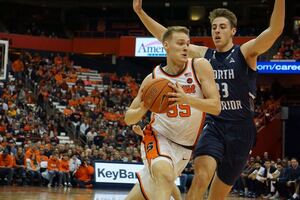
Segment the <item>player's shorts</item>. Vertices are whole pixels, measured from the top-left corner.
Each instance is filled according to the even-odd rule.
[[[148,129],[149,130],[144,130],[144,136],[141,147],[141,153],[144,164],[144,168],[136,174],[139,180],[140,188],[145,199],[153,199],[151,192],[151,188],[154,188],[154,180],[151,173],[151,169],[152,165],[158,161],[164,160],[169,163],[173,166],[174,172],[176,178],[179,176],[186,166],[191,158],[192,150],[184,147],[178,144],[174,143],[158,133],[154,133],[153,131]]]
[[[217,175],[222,181],[228,185],[233,185],[238,177],[239,177],[244,167],[249,156],[251,150],[255,143],[256,137],[256,128],[252,120],[246,121],[234,122],[229,122],[225,123],[222,121],[213,120],[215,121],[207,121],[204,127],[201,135],[194,152],[194,158],[203,155],[208,155],[213,157],[217,162]]]

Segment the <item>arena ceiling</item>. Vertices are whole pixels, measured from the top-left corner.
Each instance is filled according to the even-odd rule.
[[[72,7],[82,7],[80,6],[89,7],[100,7],[104,6],[113,7],[128,7],[132,5],[132,0],[0,0],[0,2],[7,3],[14,3],[32,5],[47,7],[59,7],[63,8]],[[230,5],[257,6],[262,7],[260,6],[265,6],[271,3],[272,4],[274,0],[144,0],[144,6],[160,6],[158,7],[165,6],[167,2],[171,6],[176,6],[174,7],[183,6],[194,6],[192,5],[213,6],[218,7],[226,5],[230,6]],[[286,0],[296,5],[300,4],[299,0]]]

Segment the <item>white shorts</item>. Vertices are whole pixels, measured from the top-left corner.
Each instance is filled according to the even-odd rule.
[[[188,149],[173,142],[169,140],[163,136],[159,134],[153,135],[151,136],[145,136],[142,143],[141,148],[141,153],[144,165],[144,168],[140,171],[137,174],[141,190],[146,200],[147,199],[153,199],[151,195],[151,188],[153,188],[155,183],[151,174],[151,169],[154,163],[161,160],[164,160],[168,162],[173,166],[175,177],[174,182],[177,177],[181,175],[182,172],[188,163],[190,159],[192,154],[192,150]]]

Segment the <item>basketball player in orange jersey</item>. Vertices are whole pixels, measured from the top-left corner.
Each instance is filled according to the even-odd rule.
[[[256,92],[256,65],[257,57],[269,49],[281,34],[284,28],[285,4],[285,0],[275,0],[274,8],[268,28],[258,36],[240,46],[234,45],[233,38],[236,32],[237,22],[236,15],[227,9],[219,8],[214,10],[210,13],[210,17],[212,38],[215,45],[215,50],[204,46],[190,45],[189,57],[203,57],[209,60],[213,68],[215,79],[219,89],[222,109],[221,114],[217,116],[207,115],[205,125],[203,131],[195,149],[194,154],[195,159],[194,163],[195,173],[191,187],[187,195],[187,200],[198,200],[203,199],[209,184],[214,175],[208,199],[213,200],[223,200],[230,191],[236,179],[240,176],[248,157],[249,153],[255,142],[256,130],[253,120],[253,102]],[[147,15],[142,9],[142,0],[133,0],[133,8],[143,23],[147,28],[157,39],[161,40],[161,35],[166,29]]]
[[[144,199],[157,200],[169,200],[170,198],[175,179],[179,176],[189,161],[191,156],[192,150],[201,130],[201,124],[205,117],[205,113],[209,113],[213,115],[218,115],[220,111],[220,105],[219,94],[214,79],[213,72],[211,66],[207,60],[202,58],[193,60],[188,58],[188,47],[190,43],[189,34],[189,30],[184,27],[169,27],[163,35],[162,42],[167,54],[167,62],[166,66],[160,65],[154,68],[153,72],[146,77],[143,81],[137,96],[133,101],[125,115],[125,124],[132,125],[140,121],[147,111],[143,104],[141,97],[144,86],[153,79],[160,78],[165,78],[174,84],[169,84],[176,92],[168,94],[169,99],[172,103],[167,113],[160,114],[152,113],[152,120],[150,124],[145,127],[141,151],[145,167],[137,174],[139,182],[134,187],[126,198],[132,200]]]

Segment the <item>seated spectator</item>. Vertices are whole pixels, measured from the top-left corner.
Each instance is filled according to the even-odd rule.
[[[73,177],[79,167],[80,165],[81,167],[81,161],[74,153],[73,157],[71,154],[71,159],[69,161],[69,170],[71,175],[71,179],[73,179]]]
[[[63,157],[60,161],[60,178],[59,182],[64,184],[65,187],[69,186],[69,187],[73,186],[71,184],[70,174],[69,161],[70,163],[69,158],[67,153],[66,152],[63,156]]]
[[[10,148],[8,147],[6,147],[2,153],[0,155],[0,177],[2,180],[1,184],[2,183],[4,183],[4,180],[6,177],[7,181],[6,185],[10,185],[12,184],[12,180],[14,172],[14,168],[13,170],[14,164],[14,158],[11,154]]]
[[[83,159],[81,164],[77,171],[76,170],[74,181],[75,185],[81,188],[91,188],[93,187],[93,183],[94,169],[90,164],[87,159]]]
[[[40,165],[37,159],[37,158],[36,154],[31,154],[31,156],[30,157],[26,159],[26,163],[27,171],[29,175],[31,185],[32,184],[33,184],[36,179],[38,181],[38,185],[41,185],[42,181],[41,180]]]
[[[261,190],[262,194],[266,195],[263,197],[265,198],[269,198],[272,196],[271,191],[271,181],[269,181],[273,178],[272,173],[274,173],[276,170],[276,168],[272,167],[271,164],[270,160],[266,160],[267,156],[265,154],[264,157],[264,163],[264,167],[261,167],[258,172],[257,175],[256,179],[260,182]]]
[[[26,174],[25,157],[22,147],[18,147],[17,152],[17,154],[15,156],[15,169],[14,174],[18,177],[16,178],[21,178],[21,185],[25,185],[26,183]]]
[[[274,185],[275,194],[271,197],[268,199],[278,199],[279,197],[279,180],[284,174],[284,169],[281,162],[279,162],[276,164],[277,170],[271,175],[273,176],[271,180],[272,185]]]
[[[41,173],[47,170],[48,162],[49,158],[46,154],[45,156],[45,151],[46,150],[42,149],[40,150],[40,154],[37,158],[40,165],[40,171]],[[48,147],[45,147],[45,149],[48,149]]]
[[[54,177],[58,177],[56,178],[60,179],[60,172],[59,174],[60,165],[59,156],[57,152],[54,152],[52,156],[49,158],[48,163],[48,168],[49,180],[48,187],[51,187],[53,185],[53,181]],[[61,184],[63,183],[59,182],[59,186],[63,185]]]
[[[249,175],[248,178],[248,184],[249,192],[248,197],[255,198],[262,194],[262,189],[261,182],[260,182],[256,179],[258,174],[258,171],[262,168],[260,160],[259,161],[257,157],[256,159],[253,170]]]
[[[287,186],[290,191],[290,196],[291,194],[292,199],[299,199],[299,189],[300,171],[300,167],[297,159],[296,158],[292,158],[291,161],[291,166],[288,170],[288,177]]]

